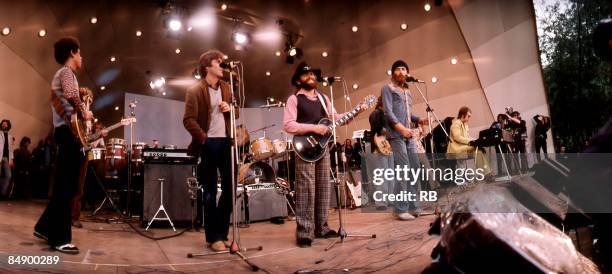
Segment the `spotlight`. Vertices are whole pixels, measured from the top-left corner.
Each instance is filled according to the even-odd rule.
[[[353,26],[351,30],[353,31],[351,32],[357,32],[358,31],[358,27],[357,26]]]
[[[223,58],[225,60],[227,60],[229,58],[228,55],[224,55]]]
[[[281,52],[280,51],[276,51],[275,54],[276,56],[280,56],[281,54]]]
[[[233,38],[234,42],[235,42],[240,45],[243,45],[247,43],[248,42],[248,38],[246,34],[240,32],[236,32],[235,34],[234,32]]]
[[[136,36],[139,37],[142,35],[142,32],[139,30],[136,31]]]
[[[199,74],[195,74],[194,77],[195,79],[200,80],[201,79],[201,75]]]
[[[346,96],[346,100],[349,101],[350,101],[350,97],[348,96]]]
[[[271,72],[270,71],[266,71],[265,75],[268,76],[272,75],[271,74]]]
[[[182,24],[180,20],[176,19],[173,19],[169,21],[169,25],[168,25],[171,30],[176,31],[180,30],[182,28]]]
[[[117,111],[119,110],[119,106],[115,106],[114,110],[115,108],[115,111]]]
[[[402,23],[400,26],[400,27],[402,30],[406,30],[408,26],[406,23]]]
[[[111,55],[110,60],[111,62],[115,62],[116,61],[116,57],[112,56]]]
[[[391,70],[387,70],[386,74],[387,72],[387,75],[391,76],[392,75],[392,71]]]
[[[322,85],[326,87],[327,86],[329,85],[327,81],[323,81]]]
[[[176,54],[180,54],[181,52],[180,48],[176,48],[175,51]]]
[[[9,35],[11,31],[10,27],[4,27],[2,30],[2,35],[5,36]]]
[[[322,51],[322,56],[325,57],[329,56],[328,55],[328,53],[324,51],[323,53]]]
[[[438,82],[438,78],[434,76],[433,76],[431,80],[433,84],[434,83],[437,83]]]
[[[100,86],[100,90],[104,91],[106,88],[105,86]]]
[[[227,5],[225,3],[221,5],[221,10],[226,10],[227,9]]]
[[[452,60],[450,61],[452,65],[453,64],[454,65],[458,63],[458,62],[457,58],[454,57],[450,59]]]
[[[432,6],[428,3],[427,2],[424,6],[425,11],[428,11],[426,12],[430,11],[431,7]]]
[[[355,91],[356,90],[359,88],[359,85],[356,83],[354,83],[352,87]]]
[[[164,77],[160,77],[160,78],[150,81],[149,86],[150,84],[151,89],[155,89],[159,90],[164,86],[166,82]]]
[[[165,96],[168,94],[164,91],[163,93],[162,91],[162,95]]]
[[[192,31],[193,27],[191,26],[190,25],[187,29],[187,31],[190,31],[188,32]]]
[[[41,29],[40,31],[39,29],[38,35],[39,37],[43,37],[46,36],[47,32],[45,29]]]
[[[291,47],[293,48],[290,48],[288,52],[289,56],[293,57],[297,55],[297,49],[295,47]]]
[[[98,20],[97,17],[91,17],[90,20],[91,25],[92,24],[96,24]]]
[[[98,122],[98,119],[96,117],[94,120],[94,123]]]

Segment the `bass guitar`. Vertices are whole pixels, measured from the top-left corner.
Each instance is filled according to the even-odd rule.
[[[376,103],[377,98],[373,95],[368,95],[362,102],[340,118],[333,122],[327,118],[322,118],[318,123],[318,125],[325,125],[328,129],[325,135],[320,135],[312,132],[304,135],[294,135],[293,140],[294,149],[298,157],[307,162],[315,162],[323,158],[328,149],[328,143],[332,137],[332,129],[345,124],[353,118],[365,110],[374,106]]]

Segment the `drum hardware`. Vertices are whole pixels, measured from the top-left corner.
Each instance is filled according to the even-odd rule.
[[[293,214],[294,217],[295,215],[295,211],[288,197],[289,196],[293,201],[294,197],[294,191],[291,191],[290,185],[285,179],[281,178],[276,178],[274,184],[280,194],[282,194],[286,201],[288,206]]]
[[[269,139],[265,137],[261,137],[253,141],[250,146],[252,155],[253,154],[254,159],[259,161],[264,160],[274,155],[274,149],[273,144]]]
[[[156,220],[168,221],[170,224],[174,232],[175,231],[176,233],[176,230],[172,222],[172,221],[166,211],[163,204],[163,188],[165,179],[163,178],[159,178],[156,180],[160,182],[160,206],[157,211],[149,222],[145,230],[146,232],[149,229],[151,224]],[[164,212],[162,213],[167,217],[161,217],[159,218],[157,217],[160,212]]]
[[[238,183],[245,185],[256,184],[265,182],[269,183],[273,183],[276,178],[274,170],[271,166],[264,162],[260,161],[256,162],[245,164],[239,166],[238,179]]]
[[[195,224],[196,214],[196,201],[199,191],[202,187],[198,184],[197,178],[193,177],[188,177],[186,182],[187,184],[188,189],[189,197],[191,201],[191,230],[199,231],[199,227],[198,229]]]

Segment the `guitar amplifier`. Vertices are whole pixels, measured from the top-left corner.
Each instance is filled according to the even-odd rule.
[[[171,149],[149,148],[145,148],[142,153],[143,161],[149,163],[184,163],[197,164],[197,158],[188,155],[186,149]]]
[[[192,216],[191,204],[187,184],[187,177],[194,177],[196,165],[192,163],[150,163],[145,161],[143,169],[143,212],[141,221],[146,224],[151,220],[159,208],[160,204],[160,185],[159,178],[165,179],[163,187],[163,205],[174,225],[181,224],[190,224]],[[152,224],[169,225],[170,223],[163,221],[157,221]]]
[[[245,187],[238,187],[237,192],[237,211],[239,223],[245,221],[249,222],[268,220],[275,217],[287,217],[288,213],[286,200],[273,183],[261,183],[257,184],[246,185]],[[219,187],[217,194],[217,199],[219,199],[222,190]]]

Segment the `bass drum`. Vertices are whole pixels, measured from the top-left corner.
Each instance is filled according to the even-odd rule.
[[[246,185],[265,182],[268,183],[274,183],[276,178],[272,167],[266,163],[262,162],[255,162],[251,163],[245,164],[239,166],[239,178],[238,183],[241,184]]]

